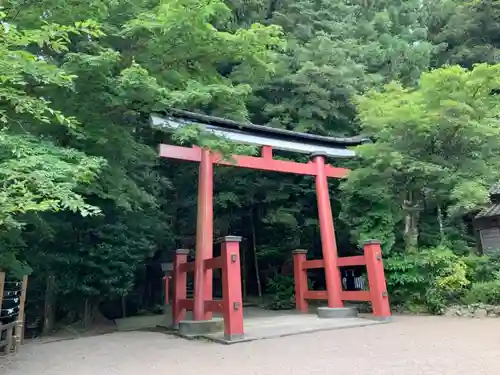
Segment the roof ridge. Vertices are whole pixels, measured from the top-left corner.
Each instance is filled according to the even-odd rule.
[[[224,118],[173,108],[169,108],[164,111],[164,114],[169,115],[173,117],[177,117],[199,121],[208,124],[225,126],[235,128],[245,128],[260,131],[264,131],[276,134],[280,134],[286,136],[291,136],[307,138],[325,142],[336,143],[340,145],[350,146],[354,146],[366,143],[371,143],[371,139],[366,136],[360,135],[349,137],[344,137],[326,136],[309,133],[299,132],[286,129],[276,128],[268,126],[254,124],[250,122],[239,122]]]

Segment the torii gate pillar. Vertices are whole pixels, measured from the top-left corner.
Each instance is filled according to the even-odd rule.
[[[194,320],[210,320],[212,317],[212,313],[205,310],[205,301],[212,301],[213,283],[213,273],[212,269],[205,269],[204,264],[205,260],[212,258],[213,254],[213,164],[210,150],[206,149],[201,149],[201,158],[199,168],[198,199],[197,206],[196,252],[194,275],[194,301],[193,314]]]
[[[324,265],[328,303],[328,307],[336,308],[344,306],[341,298],[341,291],[342,291],[340,274],[337,262],[338,255],[335,236],[333,218],[329,193],[327,177],[325,173],[325,153],[312,153],[312,160],[316,167],[316,173],[315,180],[318,210],[318,214],[320,226],[320,232]]]

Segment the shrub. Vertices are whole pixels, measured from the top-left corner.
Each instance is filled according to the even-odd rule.
[[[447,304],[460,300],[470,282],[467,278],[468,268],[462,258],[456,255],[448,248],[441,246],[436,248],[427,249],[415,254],[400,254],[389,257],[385,262],[385,268],[388,288],[392,304],[411,311],[424,310],[434,313],[440,313]]]
[[[276,310],[280,310],[293,309],[295,306],[295,299],[294,276],[277,274],[268,280],[267,290],[272,296],[272,301],[270,304],[269,308]]]
[[[463,297],[463,302],[467,304],[480,303],[488,304],[493,305],[500,305],[500,278],[495,280],[486,282],[479,282],[472,284],[471,288],[467,292],[464,298]]]
[[[468,268],[467,278],[473,282],[486,282],[495,280],[495,274],[500,272],[500,253],[489,256],[482,256],[472,255],[464,258],[465,263],[467,264]]]
[[[274,310],[287,310],[295,308],[295,290],[294,275],[289,275],[276,274],[268,280],[268,284],[266,290],[266,292],[272,295],[272,299],[268,307]],[[312,281],[308,280],[308,288],[312,289],[313,284]]]

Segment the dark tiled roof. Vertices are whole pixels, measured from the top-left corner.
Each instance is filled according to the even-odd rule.
[[[500,182],[492,186],[489,190],[489,194],[492,195],[496,195],[500,194]]]
[[[482,218],[487,217],[500,216],[500,203],[497,203],[485,208],[486,209],[484,209],[476,215],[476,218]]]
[[[283,138],[294,138],[298,140],[309,140],[318,141],[326,144],[346,147],[359,145],[365,143],[371,143],[370,138],[361,135],[352,137],[335,137],[315,135],[316,134],[303,133],[282,129],[248,123],[242,123],[227,119],[210,116],[198,113],[191,112],[178,109],[171,108],[162,112],[167,115],[174,117],[193,121],[204,124],[219,126],[225,128],[238,129],[253,133],[275,134]]]

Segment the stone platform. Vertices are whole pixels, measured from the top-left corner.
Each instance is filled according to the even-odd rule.
[[[244,327],[245,335],[241,338],[230,340],[224,339],[224,332],[206,334],[195,336],[185,336],[178,333],[181,337],[191,338],[201,338],[223,344],[233,344],[252,341],[323,331],[334,330],[349,328],[362,327],[385,323],[380,321],[357,317],[326,319],[318,318],[317,313],[306,314],[302,314],[295,311],[275,311],[254,307],[244,307]],[[166,321],[162,326],[167,327],[171,327],[170,314],[166,315]],[[186,319],[191,319],[189,312]]]

